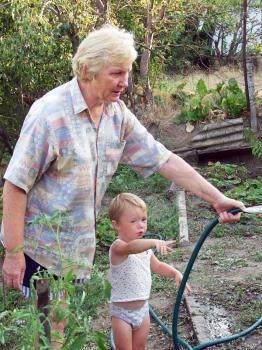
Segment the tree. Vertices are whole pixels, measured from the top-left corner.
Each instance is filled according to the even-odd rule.
[[[15,143],[23,120],[29,108],[33,102],[47,91],[68,80],[72,77],[71,66],[71,60],[80,40],[96,23],[99,14],[93,6],[90,1],[60,0],[49,1],[33,0],[7,0],[0,8],[0,24],[2,24],[0,34],[0,49],[1,53],[0,70],[0,78],[1,82],[0,91],[1,106],[0,115],[2,132],[9,136],[11,144]]]

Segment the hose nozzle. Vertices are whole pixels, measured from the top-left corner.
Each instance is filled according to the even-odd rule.
[[[258,214],[262,213],[262,205],[257,205],[259,206],[255,206],[249,207],[244,209],[243,212],[253,214]]]

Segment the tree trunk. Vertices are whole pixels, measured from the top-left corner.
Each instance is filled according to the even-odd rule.
[[[98,15],[97,20],[95,26],[96,28],[101,26],[108,21],[108,5],[107,0],[101,1],[103,0],[95,0],[95,3]]]
[[[13,148],[9,140],[9,138],[7,133],[1,126],[0,129],[0,141],[8,151],[11,156],[13,152]]]
[[[79,38],[78,33],[74,25],[75,24],[70,23],[70,26],[67,32],[67,34],[71,42],[73,54],[75,54],[80,43],[80,39]]]
[[[221,63],[221,58],[222,60],[221,54],[221,50],[219,49],[219,45],[221,37],[221,32],[219,32],[218,35],[217,40],[214,40],[214,44],[215,48],[216,58],[219,65],[220,67]]]
[[[242,7],[239,20],[236,24],[235,32],[233,33],[233,37],[228,51],[227,62],[228,63],[230,63],[234,61],[234,59],[237,49],[239,45],[243,39],[241,41],[241,35],[238,35],[238,33],[241,27],[243,27],[243,20],[244,18],[243,7]]]
[[[250,112],[249,90],[248,85],[247,71],[246,60],[246,53],[247,33],[247,0],[243,0],[242,6],[243,10],[243,41],[242,48],[243,68],[245,85],[245,91],[247,103],[247,110]]]
[[[152,14],[153,4],[153,0],[149,0],[148,2],[147,11],[146,27],[145,34],[145,38],[144,42],[145,46],[144,52],[142,54],[140,64],[140,75],[142,82],[143,89],[144,93],[145,103],[146,106],[149,105],[152,100],[152,90],[150,86],[150,83],[148,75],[149,65],[150,59],[154,33],[153,32]]]

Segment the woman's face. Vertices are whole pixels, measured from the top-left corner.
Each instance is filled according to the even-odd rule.
[[[125,89],[128,85],[128,77],[131,67],[127,67],[112,65],[105,67],[98,73],[95,76],[90,82],[90,87],[92,90],[93,97],[103,103],[114,102],[119,99],[121,94]]]

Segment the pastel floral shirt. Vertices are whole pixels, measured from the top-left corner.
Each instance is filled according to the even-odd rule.
[[[24,189],[28,196],[25,223],[25,253],[41,265],[52,270],[56,274],[63,275],[67,269],[72,269],[77,278],[89,278],[94,257],[96,241],[95,236],[95,226],[96,216],[101,205],[101,201],[108,185],[119,163],[126,164],[143,176],[148,176],[157,171],[169,159],[171,152],[153,138],[128,109],[122,101],[108,104],[105,108],[98,129],[94,124],[87,111],[87,105],[82,95],[76,77],[70,81],[49,92],[33,104],[25,120],[11,160],[5,173],[4,178],[20,188]],[[50,218],[55,216],[59,217],[50,225]]]

